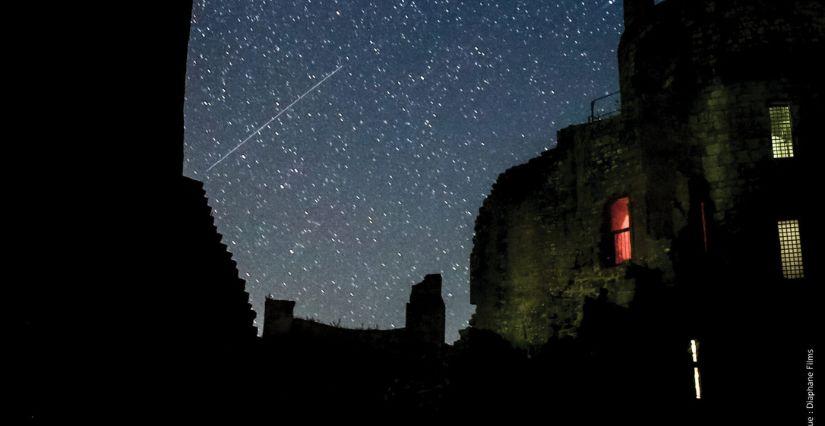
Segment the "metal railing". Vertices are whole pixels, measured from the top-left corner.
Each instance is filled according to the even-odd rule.
[[[601,120],[618,114],[621,109],[621,99],[620,92],[616,91],[598,98],[591,100],[591,109],[590,116],[588,120],[590,122]]]

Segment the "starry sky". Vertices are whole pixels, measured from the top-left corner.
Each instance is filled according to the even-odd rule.
[[[476,213],[498,175],[554,146],[557,129],[587,120],[590,100],[618,89],[616,49],[622,28],[621,0],[502,1],[410,0],[351,1],[341,0],[253,0],[195,1],[190,39],[185,110],[185,175],[204,182],[217,225],[246,282],[261,328],[265,295],[296,301],[296,315],[348,327],[403,327],[410,287],[429,273],[442,272],[447,313],[447,341],[454,341],[475,310],[469,303],[469,263]],[[340,66],[339,70],[212,169],[207,170],[248,136]]]

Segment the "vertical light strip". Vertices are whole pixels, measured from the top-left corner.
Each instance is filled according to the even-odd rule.
[[[791,112],[789,105],[782,105],[778,106],[770,106],[769,112],[771,123],[771,134],[773,154],[773,158],[790,158],[794,157],[792,130]]]
[[[804,278],[804,272],[801,240],[798,220],[784,220],[778,222],[778,228],[780,248],[780,257],[783,277],[787,279],[797,279]]]
[[[690,350],[692,358],[694,380],[695,396],[696,399],[701,399],[700,375],[699,371],[698,362],[698,342],[694,339],[690,339]]]
[[[694,376],[695,394],[696,399],[701,399],[700,377],[699,376],[699,368],[695,366],[694,369]]]
[[[692,359],[694,363],[697,363],[698,361],[697,343],[695,339],[690,340],[691,348]]]

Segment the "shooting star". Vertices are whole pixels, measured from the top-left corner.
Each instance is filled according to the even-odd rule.
[[[208,172],[228,157],[253,137],[265,128],[270,125],[270,123],[276,119],[302,99],[322,84],[329,78],[340,70],[343,66],[339,65],[336,69],[327,75],[321,80],[297,98],[291,103],[280,111],[274,116],[244,139],[236,146],[213,164],[208,168],[204,172]]]

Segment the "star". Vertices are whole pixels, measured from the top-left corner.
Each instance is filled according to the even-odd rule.
[[[469,261],[476,213],[498,175],[554,146],[556,130],[587,119],[590,100],[617,90],[616,47],[622,28],[621,5],[614,1],[505,2],[435,0],[350,2],[324,0],[312,2],[267,0],[254,2],[197,2],[193,11],[185,109],[185,175],[204,181],[217,226],[237,262],[260,319],[266,294],[296,301],[296,314],[352,328],[364,323],[384,328],[403,326],[410,287],[428,273],[442,272],[447,313],[447,340],[454,341],[474,311],[469,302]],[[210,172],[203,172],[282,109],[283,113]],[[340,72],[290,109],[285,107],[339,65]]]

